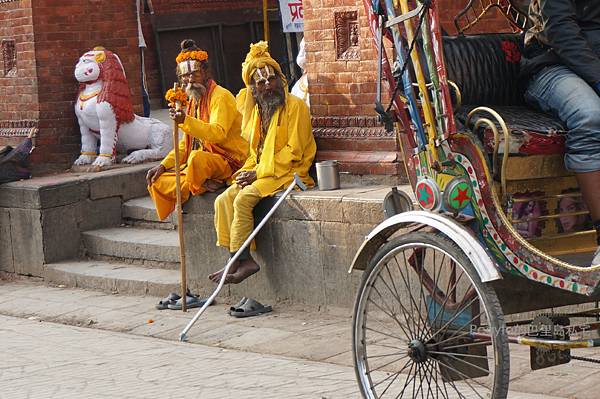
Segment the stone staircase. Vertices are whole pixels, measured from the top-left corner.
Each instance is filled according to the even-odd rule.
[[[81,258],[49,264],[45,267],[45,279],[51,283],[127,294],[163,296],[172,291],[178,291],[180,282],[178,234],[176,230],[176,220],[172,217],[163,222],[159,221],[156,215],[152,201],[148,196],[125,201],[122,206],[122,225],[115,227],[98,229],[82,232],[81,240],[82,244]]]
[[[4,184],[0,190],[0,273],[40,277],[50,284],[135,295],[163,297],[170,292],[180,291],[178,235],[175,220],[158,221],[151,201],[147,196],[145,174],[154,163],[112,169],[94,173],[82,172],[61,174]],[[347,272],[355,253],[368,233],[383,220],[382,201],[391,189],[389,185],[365,185],[359,182],[344,183],[341,189],[332,191],[309,190],[290,194],[256,238],[258,250],[255,257],[262,270],[242,283],[224,287],[219,296],[237,300],[243,296],[253,296],[272,303],[283,302],[319,307],[351,307],[362,274]],[[214,284],[208,281],[207,276],[225,265],[229,253],[215,245],[216,237],[213,224],[216,192],[190,198],[184,207],[184,231],[188,287],[195,293],[206,296],[213,292]],[[265,213],[277,198],[270,198],[264,203]],[[398,187],[404,191],[409,187]]]

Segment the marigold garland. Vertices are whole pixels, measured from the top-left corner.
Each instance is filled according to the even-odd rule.
[[[186,60],[191,59],[198,61],[205,61],[209,58],[207,52],[200,50],[196,50],[198,51],[192,51],[182,52],[177,56],[176,61],[178,63],[182,62]]]
[[[172,89],[168,90],[165,95],[165,99],[168,101],[170,106],[174,106],[175,102],[179,102],[181,106],[186,106],[188,102],[188,98],[187,95],[184,90],[179,87],[176,90]]]

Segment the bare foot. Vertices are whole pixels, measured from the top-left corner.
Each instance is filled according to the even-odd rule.
[[[259,265],[251,258],[246,260],[238,262],[231,267],[228,273],[225,278],[225,284],[237,284],[243,281],[250,276],[258,272],[260,269]],[[222,269],[214,273],[209,276],[209,279],[215,283],[219,283],[224,269]]]
[[[260,269],[259,265],[251,258],[247,259],[248,260],[241,261],[236,271],[232,273],[227,274],[225,281],[225,283],[230,284],[237,284],[243,281],[250,276],[258,272]]]
[[[225,269],[226,268],[224,268],[210,274],[208,277],[211,281],[218,284],[220,280]],[[240,261],[237,261],[230,267],[228,275],[228,278],[231,274],[236,272],[240,264]],[[225,282],[227,283],[227,276]]]

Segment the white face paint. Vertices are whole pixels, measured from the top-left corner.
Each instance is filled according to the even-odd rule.
[[[186,60],[184,61],[179,63],[178,66],[178,74],[181,75],[186,75],[192,73],[201,69],[201,63],[195,60]]]
[[[253,75],[254,80],[256,85],[262,84],[266,84],[272,76],[275,76],[275,72],[273,68],[268,65],[265,65],[265,66],[261,68],[257,68]]]
[[[100,74],[100,68],[97,60],[105,55],[102,51],[90,51],[81,56],[78,62],[75,67],[74,75],[77,80],[82,83],[91,82],[97,80]]]

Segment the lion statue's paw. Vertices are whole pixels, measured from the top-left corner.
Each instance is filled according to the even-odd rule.
[[[106,167],[112,165],[114,162],[112,157],[110,157],[98,156],[94,162],[93,161],[92,166],[102,168],[102,167]]]
[[[140,151],[136,151],[122,159],[122,163],[132,164],[136,164],[141,163],[147,160],[145,156],[142,154],[140,154]]]
[[[92,163],[96,157],[97,156],[87,155],[81,155],[75,160],[74,165],[78,166],[83,165],[88,165]]]

